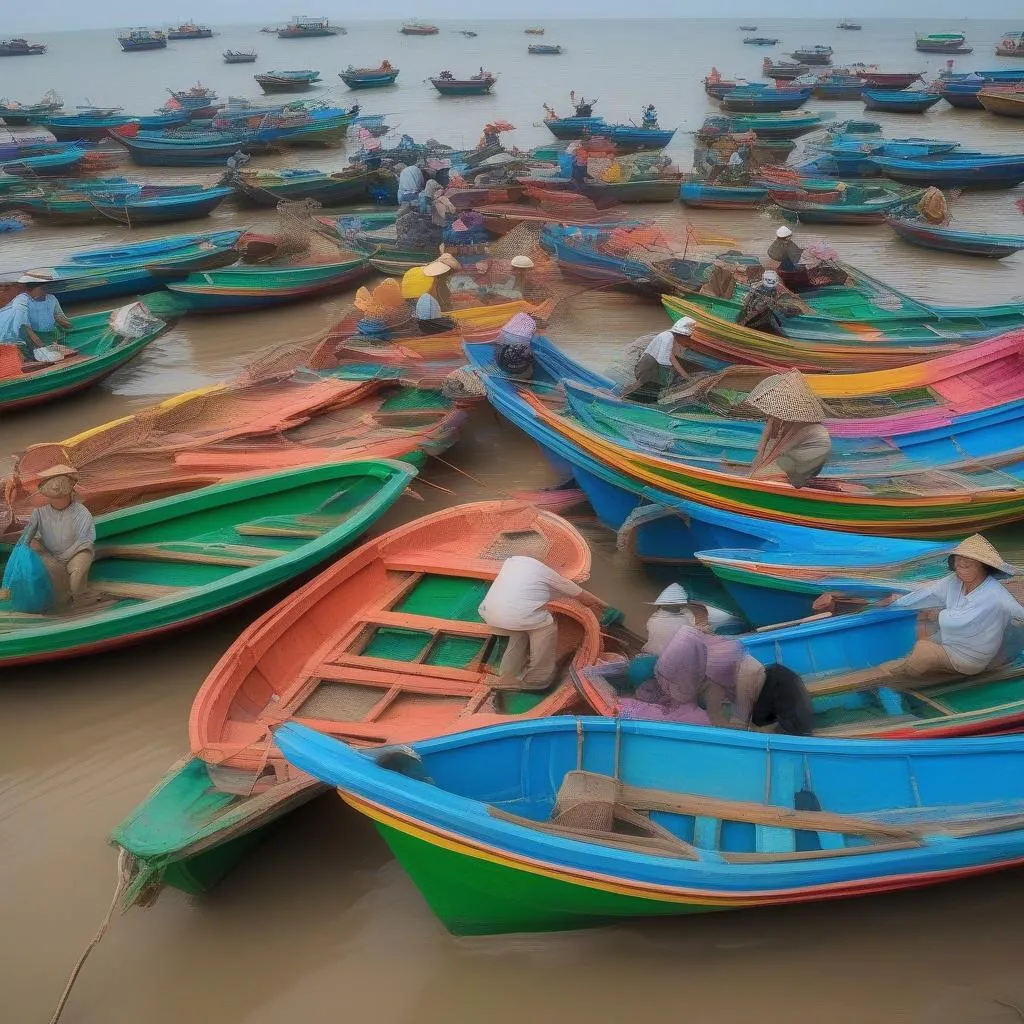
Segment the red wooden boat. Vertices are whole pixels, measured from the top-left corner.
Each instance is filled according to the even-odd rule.
[[[868,86],[877,88],[899,90],[907,89],[915,82],[922,78],[922,72],[882,72],[875,69],[862,69],[854,72]]]

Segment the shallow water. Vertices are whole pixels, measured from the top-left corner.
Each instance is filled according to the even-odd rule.
[[[1024,908],[1019,872],[899,897],[642,924],[572,935],[455,940],[445,934],[371,828],[332,795],[301,810],[214,893],[198,901],[168,891],[152,909],[117,918],[79,980],[63,1020],[77,1024],[179,1024],[183,1021],[258,1024],[366,1019],[383,1024],[567,1019],[618,1022],[638,1013],[693,1022],[912,1021],[958,1024],[1017,1020],[1010,1003],[1024,1004],[1017,923]],[[53,34],[47,57],[0,64],[0,94],[29,101],[54,86],[69,103],[119,103],[143,112],[197,77],[222,93],[250,94],[254,69],[317,66],[332,83],[341,67],[389,59],[403,70],[396,89],[356,94],[332,89],[420,138],[431,135],[457,146],[472,145],[483,121],[503,116],[518,127],[511,140],[524,148],[545,141],[541,102],[565,110],[570,87],[597,96],[610,119],[637,117],[643,102],[656,102],[664,123],[693,129],[713,107],[698,84],[712,60],[722,72],[755,75],[767,50],[743,46],[735,22],[549,22],[546,40],[569,48],[562,58],[528,58],[521,25],[467,20],[431,38],[399,37],[396,24],[353,23],[347,37],[287,43],[250,28],[226,28],[213,40],[175,43],[165,52],[121,55],[110,32]],[[6,671],[0,691],[0,887],[2,1020],[20,1023],[47,1019],[72,965],[104,914],[114,884],[115,858],[104,837],[187,747],[186,722],[193,695],[217,657],[267,604],[257,605],[181,637],[75,663]],[[0,421],[0,466],[28,443],[57,440],[171,394],[232,375],[248,354],[276,341],[314,334],[348,308],[351,294],[251,316],[186,320],[120,372],[79,398]],[[1004,301],[1024,291],[1021,256],[998,264],[929,254],[894,241],[885,228],[800,230],[801,239],[826,238],[843,257],[917,295],[951,304]],[[482,408],[475,411],[458,445],[414,487],[425,502],[401,499],[380,530],[452,501],[492,497],[555,482],[530,442]],[[616,356],[625,340],[665,324],[660,309],[627,296],[576,299],[554,322],[554,340],[597,369]],[[831,42],[842,59],[937,71],[943,60],[913,52],[914,22],[866,22],[862,33],[838,33],[830,22],[761,22],[758,34],[780,34],[787,43]],[[673,575],[637,566],[618,554],[608,532],[584,524],[594,550],[593,588],[642,626],[648,602]],[[1021,123],[940,106],[923,117],[880,116],[892,133],[960,138],[968,147],[1021,150]],[[74,247],[123,241],[126,231],[91,227],[0,236],[0,271],[46,265]],[[673,226],[725,234],[745,248],[761,249],[776,224],[758,215],[685,211],[674,204],[649,211]],[[442,101],[422,79],[444,68],[469,74],[482,64],[501,74],[493,98]],[[1015,191],[958,199],[956,217],[993,230],[1022,232]],[[988,56],[1002,23],[967,23],[976,55],[958,60],[964,70],[1010,63]],[[269,224],[271,219],[224,206],[208,225]],[[261,52],[256,67],[220,64],[220,50],[254,46]],[[338,167],[345,151],[299,153],[308,166]],[[845,117],[861,116],[860,103],[826,105]],[[680,132],[672,153],[686,162],[690,137]],[[480,32],[475,40],[453,34],[462,27]],[[180,176],[150,169],[152,180]]]

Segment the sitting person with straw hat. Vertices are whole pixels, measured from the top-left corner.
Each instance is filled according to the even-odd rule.
[[[767,250],[767,256],[775,265],[778,269],[784,272],[793,272],[798,268],[802,261],[804,250],[793,240],[793,230],[784,224],[776,230],[776,237]]]
[[[26,274],[19,278],[17,283],[25,286],[24,291],[18,294],[0,310],[0,344],[11,343],[18,345],[26,361],[36,361],[36,351],[47,352],[48,346],[55,350],[56,358],[44,361],[56,361],[63,355],[70,354],[73,350],[51,344],[57,339],[57,328],[71,329],[72,324],[64,313],[57,298],[47,292],[47,281]]]
[[[825,409],[800,372],[793,370],[787,373],[768,376],[748,394],[745,403],[766,416],[767,422],[750,469],[751,479],[769,479],[783,474],[794,488],[804,487],[818,476],[830,457],[832,449],[831,438],[824,424]]]
[[[805,307],[782,286],[779,274],[770,270],[764,272],[760,281],[755,285],[751,286],[736,319],[738,325],[778,335],[782,334],[781,319],[806,311]]]
[[[449,254],[442,254],[438,259],[427,265],[413,270],[418,270],[422,281],[423,290],[419,293],[415,303],[415,315],[420,332],[424,334],[442,333],[453,329],[456,325],[455,320],[444,315],[444,306],[450,305],[450,294],[444,277],[454,269],[460,269],[460,264]],[[414,273],[410,271],[406,276]]]
[[[1011,624],[1024,626],[1024,608],[999,581],[1017,573],[982,535],[975,534],[962,541],[948,556],[950,574],[935,582],[920,586],[902,596],[892,595],[878,603],[884,606],[906,609],[922,609],[918,625],[918,639],[907,657],[879,666],[879,671],[895,678],[921,679],[934,676],[937,683],[952,676],[975,676],[999,661],[1003,652],[1006,629]],[[815,611],[833,611],[839,594],[827,593],[820,596],[813,605]]]
[[[704,603],[691,601],[685,589],[678,583],[673,583],[663,590],[654,602],[650,602],[656,609],[647,622],[647,640],[642,649],[643,653],[660,655],[681,626],[692,626],[707,632],[715,632],[719,629],[738,622],[737,618],[721,609]]]
[[[58,609],[82,602],[86,591],[89,571],[93,562],[96,533],[93,517],[86,507],[75,498],[74,491],[78,476],[77,471],[68,465],[59,464],[39,473],[38,491],[48,502],[34,509],[22,537],[40,556],[50,576]]]
[[[656,401],[663,391],[674,384],[677,376],[684,379],[687,375],[682,363],[685,353],[685,340],[691,336],[696,323],[692,317],[684,316],[676,321],[669,329],[656,335],[643,350],[633,370],[635,381],[623,395],[636,401],[647,402]]]
[[[490,684],[493,689],[532,691],[545,690],[552,684],[556,667],[557,625],[546,605],[557,595],[572,597],[599,613],[606,607],[597,597],[557,573],[538,558],[528,555],[514,555],[505,559],[478,610],[484,622],[509,638],[499,669],[498,679]]]

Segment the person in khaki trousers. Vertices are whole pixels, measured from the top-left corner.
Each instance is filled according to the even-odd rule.
[[[546,606],[556,595],[572,596],[597,612],[606,607],[597,597],[560,575],[537,558],[524,555],[514,555],[506,559],[478,609],[483,621],[510,638],[500,665],[498,679],[491,684],[494,689],[544,691],[551,685],[556,668],[557,626]]]
[[[78,473],[71,466],[59,465],[40,472],[38,491],[48,502],[34,510],[25,529],[25,539],[43,560],[52,581],[57,611],[83,601],[88,583],[88,574],[93,562],[96,533],[92,514],[73,495]]]

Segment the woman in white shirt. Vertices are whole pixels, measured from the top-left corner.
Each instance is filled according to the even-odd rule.
[[[682,365],[685,349],[685,339],[690,336],[697,322],[688,316],[675,321],[671,328],[656,335],[645,348],[633,370],[635,382],[623,396],[639,401],[653,401],[657,399],[661,391],[672,383],[676,375],[685,378],[686,373]]]
[[[881,667],[893,676],[918,680],[927,677],[970,676],[979,674],[998,661],[1003,651],[1006,628],[1011,624],[1024,625],[1024,608],[999,581],[1003,576],[1015,574],[1014,568],[1006,563],[992,545],[980,535],[972,535],[959,544],[948,558],[951,574],[934,583],[922,586],[902,596],[893,595],[880,603],[894,608],[921,609],[917,641],[907,657]],[[815,610],[831,610],[835,595],[825,594],[814,603]],[[932,622],[938,627],[933,635]]]

